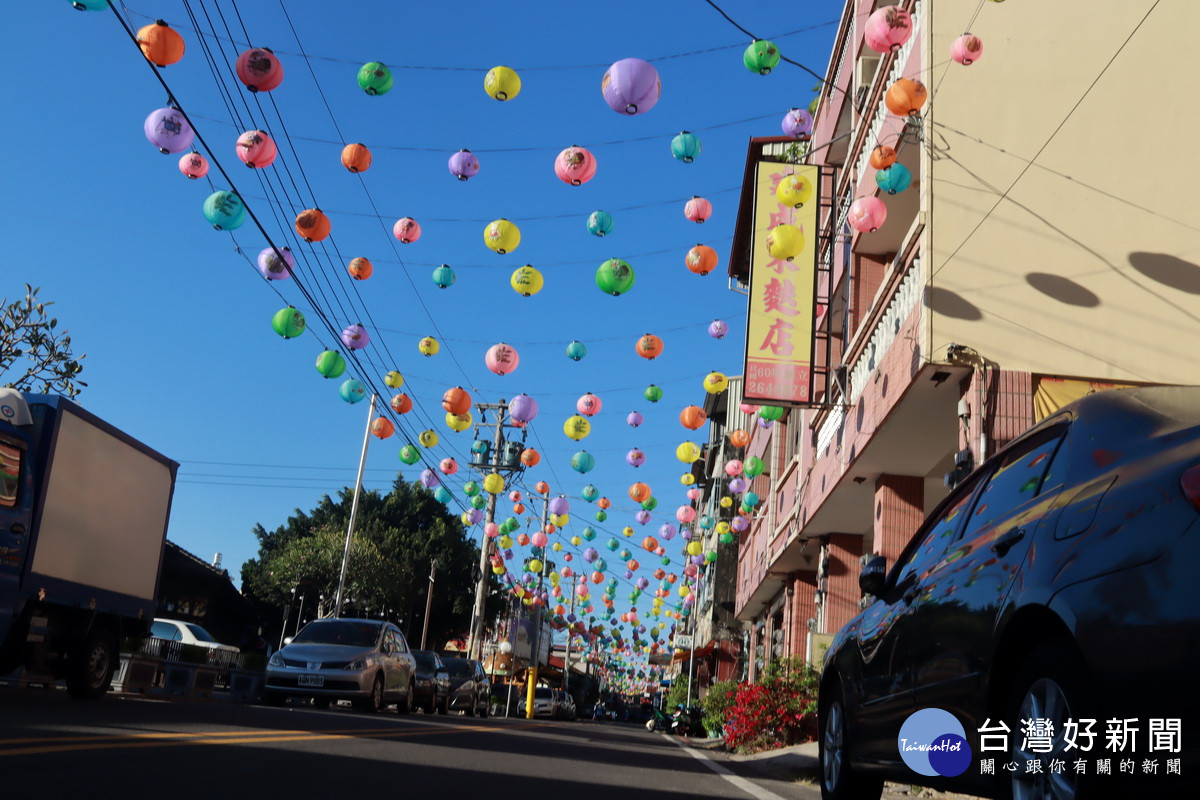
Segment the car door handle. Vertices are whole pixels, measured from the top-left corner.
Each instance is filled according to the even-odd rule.
[[[1001,556],[1006,555],[1009,550],[1025,536],[1025,530],[1022,528],[1014,528],[991,544],[991,550]]]

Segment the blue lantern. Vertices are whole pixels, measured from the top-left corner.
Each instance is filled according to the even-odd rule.
[[[210,195],[203,204],[203,215],[216,230],[233,230],[242,226],[246,220],[247,212],[245,205],[238,195],[231,191],[221,190]]]
[[[452,500],[453,496],[451,492],[443,486],[439,485],[434,491],[434,496],[439,502],[448,503]]]
[[[365,395],[365,388],[361,382],[355,379],[348,379],[340,386],[339,393],[343,400],[352,404],[357,403],[364,399]]]
[[[446,288],[455,283],[456,276],[452,268],[445,264],[442,264],[433,271],[432,276],[433,282],[440,288]]]
[[[588,502],[594,501],[599,495],[598,489],[593,485],[589,484],[583,488],[581,495],[584,500]]]
[[[571,342],[566,349],[567,356],[574,361],[579,361],[587,354],[587,348],[583,343],[576,340]]]
[[[586,473],[593,469],[595,465],[595,459],[591,454],[586,451],[579,451],[572,456],[571,463],[572,468],[581,474]]]
[[[894,163],[890,167],[876,172],[875,177],[876,182],[880,189],[893,195],[903,191],[910,186],[912,176],[910,170],[902,164]]]
[[[606,212],[602,210],[596,210],[587,218],[587,228],[589,232],[598,237],[602,237],[608,234],[613,229],[613,218]]]
[[[687,131],[682,131],[671,140],[671,151],[673,156],[677,159],[687,163],[693,162],[695,158],[701,151],[701,143],[698,137]]]

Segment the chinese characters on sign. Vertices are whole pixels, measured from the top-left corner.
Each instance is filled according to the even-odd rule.
[[[1150,718],[1144,722],[1135,718],[1105,720],[1103,731],[1097,729],[1098,719],[1067,719],[1057,730],[1052,719],[1021,719],[1018,731],[1014,732],[1002,721],[985,720],[978,730],[981,755],[990,752],[1003,753],[998,757],[980,758],[980,774],[995,775],[999,771],[1028,774],[1157,775],[1181,775],[1182,726],[1179,718]],[[1015,736],[1021,752],[1033,758],[1013,759],[1009,735]]]
[[[812,185],[818,185],[818,167],[761,160],[757,166],[754,207],[744,388],[746,400],[777,404],[802,404],[811,402],[816,244],[817,240],[817,203],[815,198],[796,209],[779,201],[775,195],[780,181],[793,174],[803,177]],[[791,259],[772,258],[767,242],[770,231],[779,224],[791,224],[804,233],[803,249]]]

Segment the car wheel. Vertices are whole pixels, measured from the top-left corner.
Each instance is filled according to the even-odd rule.
[[[490,714],[492,706],[491,706],[490,697],[484,700],[483,705],[479,709],[478,714],[480,718],[486,719]]]
[[[445,696],[437,706],[437,713],[441,715],[447,715],[449,710],[449,697]]]
[[[87,637],[82,644],[72,651],[67,676],[67,689],[71,696],[83,699],[98,699],[108,690],[119,659],[116,641],[106,628],[96,628]]]
[[[469,717],[473,717],[476,716],[479,703],[478,695],[472,695],[470,704],[464,709],[464,714]]]
[[[832,683],[822,688],[819,697],[823,700],[819,716],[819,759],[821,770],[821,792],[823,800],[875,800],[882,795],[883,779],[867,777],[854,770],[849,763],[848,754],[849,739],[845,700],[839,683]]]
[[[382,674],[377,674],[373,682],[371,691],[368,697],[362,700],[356,701],[356,707],[361,711],[368,713],[377,713],[383,708],[384,688],[384,682]]]
[[[433,690],[422,708],[423,713],[431,715],[435,713],[437,704],[436,699],[436,690]]]
[[[1038,647],[1026,657],[1013,679],[1004,720],[1045,719],[1049,721],[1055,734],[1050,752],[1035,752],[1022,746],[1024,738],[1017,728],[1009,736],[1010,761],[1022,766],[1026,761],[1041,760],[1044,766],[1055,758],[1071,764],[1073,752],[1064,750],[1065,743],[1061,734],[1063,723],[1070,719],[1095,718],[1086,688],[1085,669],[1075,652],[1062,642],[1049,642]],[[1073,800],[1077,797],[1092,797],[1094,788],[1087,783],[1090,776],[1076,774],[1074,770],[1032,772],[1019,768],[1011,773],[1000,788],[1000,796],[1014,800]]]
[[[397,703],[397,712],[400,714],[409,714],[413,711],[415,690],[414,685],[410,682],[404,697],[403,701]]]

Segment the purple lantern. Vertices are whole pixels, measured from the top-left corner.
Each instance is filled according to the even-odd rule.
[[[662,539],[669,540],[675,537],[677,531],[673,525],[669,523],[664,523],[659,530],[659,535]]]
[[[748,519],[739,515],[730,522],[732,530],[733,530],[739,533],[746,531],[750,527],[750,523]]]
[[[685,540],[690,540],[692,536],[692,532],[690,528],[684,527],[680,527],[680,533],[681,537]]]
[[[630,570],[626,570],[624,574],[625,579],[632,579],[634,573]]]
[[[588,548],[583,552],[583,557],[586,562],[591,563],[595,561],[598,557],[598,552],[593,548]]]
[[[448,161],[448,167],[451,173],[461,181],[465,181],[476,174],[479,169],[479,162],[476,156],[468,150],[464,149],[452,155]]]
[[[558,515],[568,514],[570,506],[569,499],[561,495],[554,498],[549,501],[549,510],[551,514]]]
[[[635,520],[640,524],[645,524],[650,521],[651,515],[649,511],[642,509],[635,514]]]
[[[636,468],[641,466],[645,461],[646,457],[644,452],[637,448],[633,448],[626,454],[626,460],[629,465]]]
[[[348,347],[355,350],[365,348],[371,339],[364,327],[358,324],[354,324],[345,328],[341,334],[341,338],[344,344]]]
[[[636,411],[632,411],[627,416],[627,424],[632,427],[638,427],[643,423],[644,419],[643,415]]]
[[[708,332],[711,337],[717,339],[722,339],[728,332],[728,327],[727,323],[719,319],[715,319],[708,325]]]
[[[165,154],[181,153],[191,148],[194,137],[194,131],[180,110],[168,107],[155,110],[144,121],[144,132],[148,141]]]
[[[759,427],[763,429],[770,429],[773,424],[773,420],[763,418],[759,418],[758,423]]]
[[[781,127],[785,135],[795,138],[801,137],[812,133],[813,119],[811,114],[808,110],[799,108],[792,108],[785,115],[781,123]]]
[[[294,256],[288,247],[279,248],[278,254],[275,248],[268,247],[259,252],[257,259],[257,266],[261,274],[268,280],[282,280],[290,277],[294,268],[295,261]]]
[[[739,494],[745,491],[747,487],[747,481],[740,477],[735,477],[729,483],[729,489],[731,493]]]
[[[532,397],[523,393],[515,397],[509,404],[509,416],[515,422],[524,424],[532,421],[538,415],[538,404]]]
[[[427,488],[434,488],[440,483],[435,473],[429,469],[424,469],[420,475],[420,482]]]
[[[480,523],[484,517],[484,513],[481,509],[470,508],[467,512],[467,517],[471,525]]]
[[[644,577],[639,577],[635,583],[636,587],[640,590],[644,590],[648,587],[649,583],[648,579]]]
[[[705,557],[702,555],[697,555],[695,556],[691,556],[690,559],[692,564],[698,566],[705,564]]]
[[[658,102],[661,92],[661,81],[656,69],[649,63],[639,58],[626,58],[613,63],[606,72],[602,80],[602,93],[607,104],[616,112],[631,115],[641,114],[650,110]]]

